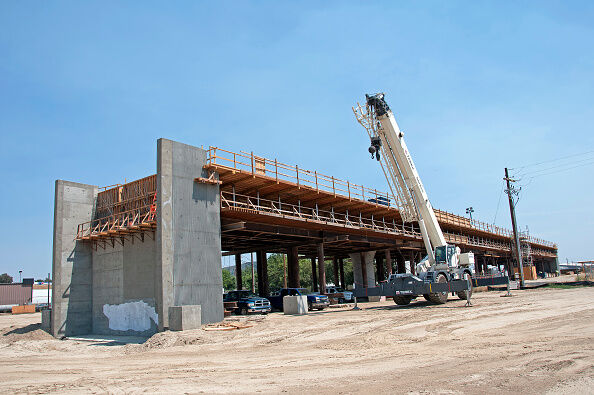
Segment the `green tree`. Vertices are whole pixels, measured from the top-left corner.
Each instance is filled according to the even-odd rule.
[[[236,281],[234,277],[230,272],[230,271],[226,269],[222,269],[222,273],[223,285],[225,291],[232,290],[236,289]]]
[[[13,282],[13,277],[9,275],[6,273],[0,275],[0,283],[9,284]]]
[[[244,290],[251,290],[252,286],[252,278],[251,265],[249,265],[244,269],[248,269],[242,271],[242,286]],[[254,273],[255,289],[257,293],[257,277],[256,264],[254,261]]]
[[[350,258],[344,260],[344,268],[345,286],[347,287],[351,286],[354,282],[353,266]]]
[[[270,293],[280,289],[284,287],[284,278],[285,272],[283,260],[283,254],[275,253],[269,255],[268,260],[268,271],[269,285]],[[286,258],[285,261],[286,264]]]

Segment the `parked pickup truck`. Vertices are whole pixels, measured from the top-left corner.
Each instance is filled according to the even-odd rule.
[[[339,287],[331,286],[327,286],[326,289],[326,294],[330,299],[334,299],[339,303],[352,302],[353,300],[353,293],[349,291],[347,291]]]
[[[287,289],[282,289],[272,294],[269,298],[273,308],[279,310],[283,311],[283,296],[292,296],[303,295],[307,296],[308,304],[308,309],[312,310],[316,309],[321,310],[325,309],[330,303],[328,297],[324,295],[315,294],[305,288],[285,288]]]
[[[231,291],[224,295],[224,302],[237,302],[237,314],[246,315],[250,313],[257,313],[266,314],[271,311],[271,304],[268,299],[258,296],[247,290],[241,290],[237,291]]]

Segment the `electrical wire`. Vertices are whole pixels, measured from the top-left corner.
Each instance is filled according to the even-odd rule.
[[[537,166],[543,164],[557,161],[569,158],[583,155],[591,153],[594,153],[594,150],[584,152],[570,155],[554,159],[526,165],[520,167],[514,168],[509,168],[509,170],[520,170],[529,167]]]
[[[494,225],[497,217],[500,205],[502,195],[505,188],[505,183],[502,179],[502,186],[499,197],[496,210],[493,221],[493,225]]]
[[[594,161],[594,157],[584,159],[554,166],[542,169],[535,170],[520,174],[518,177],[521,178],[532,175],[533,174],[544,172],[551,170],[554,170],[560,168],[574,165],[587,162],[589,162],[585,164],[588,164],[593,161]]]
[[[579,165],[554,171],[547,173],[534,175],[528,179],[531,180],[535,178],[543,176],[557,173],[585,166],[594,165],[594,159],[593,161]]]

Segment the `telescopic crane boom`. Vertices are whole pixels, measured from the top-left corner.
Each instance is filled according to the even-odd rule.
[[[384,99],[384,94],[380,93],[375,95],[366,95],[366,105],[364,110],[359,104],[355,113],[359,121],[368,131],[371,141],[370,151],[381,164],[393,195],[398,195],[397,201],[403,213],[402,217],[405,222],[417,221],[421,231],[429,260],[431,264],[435,263],[434,251],[436,247],[446,246],[447,244],[419,175],[403,138],[403,133],[399,128],[393,113]]]

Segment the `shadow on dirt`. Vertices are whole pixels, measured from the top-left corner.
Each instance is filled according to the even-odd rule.
[[[41,324],[39,323],[35,323],[37,324],[30,324],[26,326],[20,328],[16,328],[6,332],[2,335],[6,336],[14,334],[20,334],[18,335],[26,334],[41,329]]]

